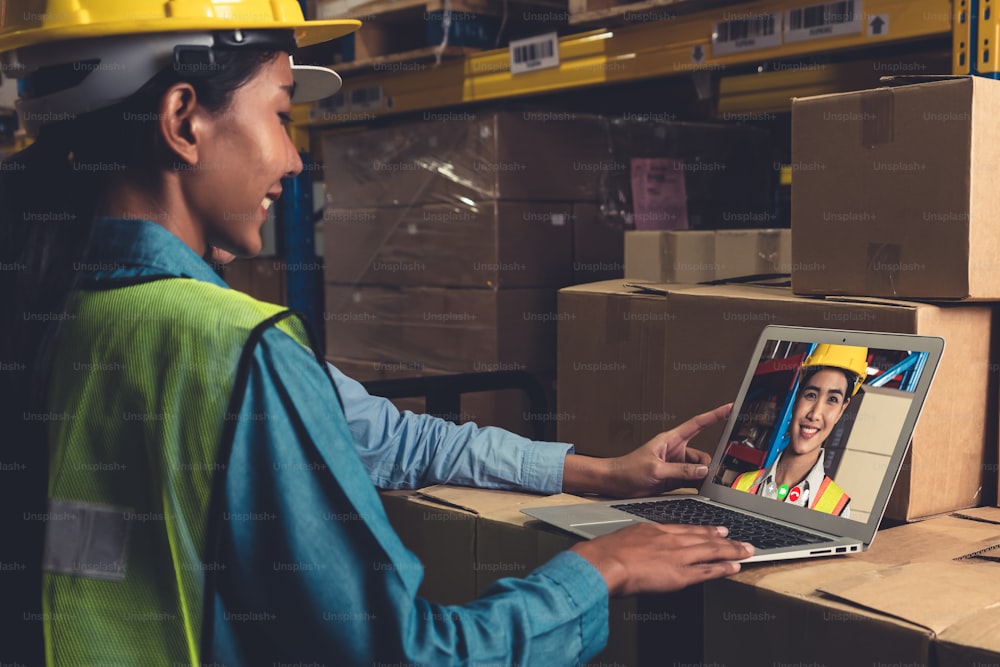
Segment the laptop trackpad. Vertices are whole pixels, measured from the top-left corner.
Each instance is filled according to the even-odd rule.
[[[610,533],[636,522],[634,518],[625,513],[611,508],[606,505],[596,505],[592,506],[583,505],[574,507],[572,512],[568,512],[563,516],[564,525],[571,530],[581,532],[593,537]],[[566,510],[565,506],[560,509]]]
[[[610,507],[604,504],[592,503],[581,504],[530,508],[521,509],[523,513],[582,536],[595,537],[613,532],[631,524],[642,520]]]

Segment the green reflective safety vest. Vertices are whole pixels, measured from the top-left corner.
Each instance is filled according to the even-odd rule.
[[[809,505],[811,509],[840,516],[844,509],[851,498],[828,476],[824,476],[824,480],[816,491]],[[754,471],[749,471],[738,476],[731,485],[731,488],[738,490],[756,494],[765,475],[766,468]]]
[[[291,311],[209,283],[170,276],[74,293],[55,348],[50,394],[50,466],[43,583],[43,619],[48,665],[200,665],[204,622],[212,620],[205,608],[206,582],[224,564],[212,562],[217,531],[213,527],[221,515],[224,472],[238,421],[252,354],[263,332],[274,325],[308,347],[307,327]]]

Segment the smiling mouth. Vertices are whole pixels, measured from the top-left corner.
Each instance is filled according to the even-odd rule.
[[[800,434],[805,438],[811,438],[817,434],[820,429],[815,427],[800,425]]]

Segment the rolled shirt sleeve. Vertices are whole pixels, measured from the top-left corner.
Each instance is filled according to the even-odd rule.
[[[360,457],[374,485],[387,489],[414,488],[441,483],[501,489],[522,490],[550,494],[561,492],[565,456],[573,451],[572,445],[564,443],[536,442],[501,429],[490,427],[481,428],[471,423],[459,425],[428,415],[419,415],[408,411],[400,412],[388,399],[370,396],[362,385],[328,364],[344,405],[344,411]]]
[[[212,662],[231,665],[293,663],[328,665],[535,665],[571,665],[588,660],[607,643],[608,590],[598,571],[574,552],[562,553],[522,579],[500,579],[479,599],[463,606],[441,606],[416,596],[424,571],[418,559],[402,545],[387,519],[370,476],[397,484],[492,480],[501,486],[529,478],[535,447],[522,443],[517,457],[489,453],[506,445],[507,438],[487,432],[402,416],[339,376],[336,385],[352,418],[344,420],[330,381],[310,353],[278,331],[268,331],[255,353],[226,476],[225,511],[220,539],[221,561],[208,609],[213,619]],[[359,432],[376,441],[381,434],[395,442],[357,446]],[[504,463],[503,473],[486,473],[494,459]],[[392,458],[389,469],[379,463],[382,455]],[[564,456],[564,448],[548,447]]]

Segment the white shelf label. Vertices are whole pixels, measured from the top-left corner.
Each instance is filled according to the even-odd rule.
[[[556,31],[533,37],[511,41],[509,45],[510,51],[510,70],[513,75],[546,68],[558,67],[559,63],[558,42],[558,35]]]
[[[348,110],[353,111],[369,111],[382,109],[384,104],[382,85],[374,85],[370,86],[351,90],[346,93]]]
[[[714,23],[712,38],[712,53],[717,56],[739,52],[771,48],[781,46],[782,42],[780,12],[767,13],[747,11],[748,12],[726,12],[723,21]]]
[[[843,0],[835,2],[829,2],[787,10],[785,14],[784,42],[797,42],[841,35],[860,34],[865,30],[861,8],[861,0]]]

